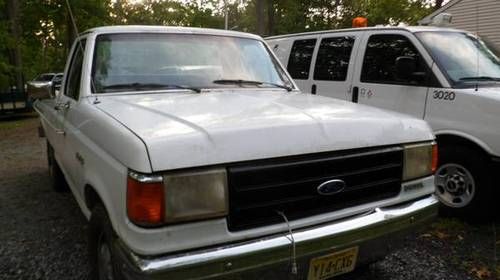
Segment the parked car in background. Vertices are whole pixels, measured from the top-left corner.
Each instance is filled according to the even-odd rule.
[[[6,89],[0,89],[0,114],[19,112],[25,112],[31,108],[31,104],[28,102],[26,92],[19,90],[14,87],[11,87]]]
[[[279,279],[294,274],[314,280],[349,272],[356,267],[379,259],[396,246],[407,231],[427,224],[436,214],[438,201],[434,196],[433,172],[437,163],[437,152],[432,131],[424,121],[400,114],[329,98],[302,94],[260,37],[244,33],[210,29],[140,26],[113,26],[93,29],[82,33],[71,50],[60,94],[53,98],[35,102],[47,139],[49,167],[56,190],[68,185],[89,222],[89,248],[92,277],[102,279],[200,279],[220,277],[259,279]]]
[[[265,39],[303,91],[404,113],[428,121],[437,137],[440,162],[435,178],[438,197],[447,210],[456,214],[480,216],[492,214],[493,199],[498,192],[495,188],[495,175],[500,169],[500,59],[481,39],[466,31],[435,27],[375,27],[313,32],[271,37]]]
[[[60,88],[61,83],[63,75],[63,73],[44,73],[41,74],[31,81],[27,82],[28,87],[27,88],[28,96],[29,100],[33,100],[40,99],[50,98],[51,87],[53,86],[57,89]]]

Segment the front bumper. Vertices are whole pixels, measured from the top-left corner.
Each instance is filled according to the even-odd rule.
[[[156,257],[145,257],[134,254],[118,240],[114,243],[115,259],[126,279],[199,279],[222,278],[275,279],[283,278],[290,272],[291,254],[291,238],[289,234],[284,233],[254,240],[188,252]],[[401,243],[405,232],[427,223],[436,216],[438,200],[432,195],[408,203],[390,207],[376,209],[370,213],[341,220],[311,228],[294,230],[292,234],[295,241],[299,278],[304,280],[308,272],[310,259],[354,246],[359,246],[357,266],[372,262],[382,257]]]

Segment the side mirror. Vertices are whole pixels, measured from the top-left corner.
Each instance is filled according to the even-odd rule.
[[[49,97],[53,99],[54,98],[56,97],[56,87],[54,83],[52,83],[48,88],[49,93]]]
[[[417,68],[417,63],[414,57],[406,56],[401,56],[396,58],[395,65],[395,76],[398,80],[410,82],[421,82],[425,80],[427,76],[427,72],[416,72]]]
[[[60,80],[54,80],[51,85],[50,88],[49,93],[50,91],[50,96],[51,98],[55,98],[57,94],[60,90],[62,81]]]
[[[395,63],[395,75],[397,79],[407,81],[412,80],[412,76],[414,72],[415,73],[417,66],[416,60],[412,57],[408,56],[401,56],[396,58]]]

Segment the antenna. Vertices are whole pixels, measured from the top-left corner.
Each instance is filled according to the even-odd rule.
[[[69,1],[70,0],[65,0],[68,11],[72,24],[74,30],[78,37],[80,34],[77,27],[74,15],[73,14]],[[81,40],[78,40],[77,43],[79,48],[82,53],[82,56],[84,53],[84,49]],[[91,84],[92,92],[95,92],[95,87],[93,79],[90,80]],[[96,99],[94,100],[94,104],[100,103],[99,102],[96,95]]]
[[[476,40],[479,40],[479,18],[478,3],[476,0],[475,6],[476,20],[475,24],[476,34]],[[476,49],[476,77],[480,76],[479,75],[479,46],[477,46]],[[479,83],[477,80],[475,86],[475,90],[477,93],[478,89]]]

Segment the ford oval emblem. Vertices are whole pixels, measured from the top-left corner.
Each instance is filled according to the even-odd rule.
[[[325,182],[321,184],[317,187],[317,192],[321,195],[329,196],[343,191],[346,187],[346,183],[342,180],[338,179],[333,179],[335,180],[330,180]]]

